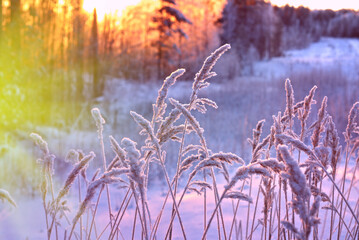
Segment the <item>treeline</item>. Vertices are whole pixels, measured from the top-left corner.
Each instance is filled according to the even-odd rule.
[[[83,10],[83,0],[0,0],[0,103],[1,129],[9,130],[18,129],[24,123],[57,125],[58,127],[81,123],[77,116],[94,101],[101,101],[107,80],[115,77],[144,82],[151,80],[163,80],[166,75],[179,67],[189,67],[195,70],[208,52],[218,45],[217,31],[214,22],[219,17],[224,1],[208,0],[143,0],[137,5],[128,7],[120,17],[117,13],[107,14],[103,19],[99,19],[95,8],[91,14]]]
[[[220,17],[223,6],[226,0],[167,0],[155,1],[142,1],[139,5],[127,8],[121,18],[121,23],[118,28],[121,33],[120,40],[123,43],[119,49],[118,64],[115,68],[119,77],[137,80],[143,82],[152,79],[160,81],[170,73],[178,68],[186,68],[189,76],[197,70],[203,60],[208,54],[211,51],[219,45],[218,32],[218,26],[216,26],[216,20]]]
[[[346,37],[355,38],[359,37],[359,13],[353,10],[342,10],[338,11],[328,10],[313,10],[303,7],[296,8],[287,5],[283,7],[272,6],[271,4],[264,1],[236,0],[228,0],[223,10],[222,17],[220,21],[222,25],[221,40],[222,43],[228,42],[236,49],[236,53],[238,58],[242,64],[250,63],[255,60],[268,59],[272,57],[279,56],[286,50],[305,47],[324,36],[333,37]]]
[[[99,96],[103,87],[101,83],[102,60],[106,60],[106,55],[101,53],[106,51],[106,46],[101,45],[104,33],[99,31],[96,10],[91,14],[86,14],[82,8],[82,0],[65,0],[60,2],[47,0],[34,1],[26,0],[0,0],[0,46],[1,50],[0,59],[0,81],[1,95],[0,99],[1,129],[7,131],[18,129],[29,123],[38,124],[52,123],[63,124],[62,120],[78,111],[78,103]]]
[[[99,20],[95,9],[89,13],[83,9],[83,0],[0,0],[0,123],[2,129],[14,129],[25,122],[63,126],[79,122],[78,116],[94,101],[101,101],[107,80],[114,77],[143,82],[152,80],[161,81],[170,73],[178,68],[187,68],[188,79],[192,78],[206,56],[222,42],[231,44],[239,60],[231,61],[230,64],[246,64],[259,59],[268,59],[275,56],[279,56],[287,49],[304,47],[323,36],[346,37],[359,37],[359,18],[357,12],[346,10],[335,12],[330,10],[312,11],[306,8],[275,7],[263,1],[243,0],[143,0],[138,4],[127,8],[121,15],[110,14]]]

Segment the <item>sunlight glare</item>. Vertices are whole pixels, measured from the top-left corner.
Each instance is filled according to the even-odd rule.
[[[86,12],[91,13],[93,12],[94,8],[96,8],[98,19],[101,22],[104,18],[105,14],[115,14],[115,12],[118,16],[122,16],[122,11],[128,6],[134,5],[138,4],[141,0],[84,0],[83,7],[83,8]]]

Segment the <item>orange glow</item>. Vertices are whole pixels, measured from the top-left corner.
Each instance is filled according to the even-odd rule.
[[[119,16],[121,16],[123,11],[124,10],[129,6],[138,4],[141,0],[89,0],[84,0],[83,7],[83,8],[86,12],[91,13],[93,12],[94,8],[96,8],[98,18],[99,22],[103,20],[105,15],[108,14],[115,14]]]

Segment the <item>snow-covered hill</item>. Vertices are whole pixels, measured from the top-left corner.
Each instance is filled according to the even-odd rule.
[[[250,72],[253,76],[263,78],[268,80],[288,77],[293,74],[300,72],[309,72],[314,70],[312,69],[333,69],[339,71],[347,77],[347,80],[358,80],[359,72],[359,39],[324,38],[323,37],[320,41],[312,44],[308,48],[297,50],[292,50],[285,52],[284,56],[271,59],[272,60],[255,62]]]

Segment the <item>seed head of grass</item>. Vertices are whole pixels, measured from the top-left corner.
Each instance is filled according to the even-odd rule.
[[[285,228],[291,232],[294,233],[297,238],[301,240],[304,240],[304,234],[297,229],[291,222],[285,221],[281,221],[281,223],[284,227]]]
[[[309,114],[311,109],[311,105],[315,102],[313,100],[315,92],[317,88],[317,86],[313,86],[308,95],[308,96],[305,97],[304,102],[302,118],[303,121],[307,120]]]
[[[147,144],[149,144],[153,146],[155,151],[160,152],[160,148],[159,141],[155,135],[152,127],[150,122],[143,117],[142,115],[138,114],[135,112],[131,111],[130,113],[133,118],[140,127],[147,133],[149,138],[147,142]]]
[[[200,126],[199,122],[194,117],[185,107],[176,100],[171,98],[170,101],[173,106],[180,110],[185,117],[193,128],[197,134],[200,138],[202,146],[205,148],[206,144],[203,134],[204,130]]]
[[[286,164],[286,171],[289,177],[289,183],[294,194],[300,196],[304,199],[309,199],[310,195],[310,191],[308,187],[307,187],[305,175],[303,173],[300,169],[298,165],[297,161],[294,160],[290,154],[287,146],[283,145],[279,145],[278,148],[279,153]]]
[[[277,160],[278,159],[271,158],[270,159],[260,160],[258,162],[260,165],[266,168],[268,168],[275,172],[275,173],[279,173],[285,169],[285,165]]]
[[[185,73],[185,69],[179,69],[171,73],[171,75],[166,78],[161,88],[158,92],[158,95],[155,106],[156,112],[156,121],[158,121],[162,120],[162,117],[165,112],[166,108],[165,100],[167,96],[168,90],[171,86],[175,84],[176,80]]]
[[[9,202],[9,203],[15,207],[17,207],[16,203],[11,196],[8,191],[4,190],[5,189],[0,189],[0,199],[4,201],[5,200]]]
[[[230,44],[225,44],[213,52],[205,61],[202,67],[198,73],[196,75],[194,80],[192,89],[194,90],[194,93],[191,98],[194,99],[194,97],[199,89],[206,86],[204,83],[205,80],[215,75],[215,74],[211,72],[212,68],[213,68],[217,61],[225,52],[231,48]]]
[[[73,165],[77,164],[79,162],[80,158],[78,151],[77,151],[73,149],[71,149],[67,154],[65,160],[65,162],[71,163]]]
[[[323,123],[326,113],[327,99],[326,95],[323,99],[321,107],[318,112],[318,118],[315,124],[314,130],[312,135],[311,138],[313,147],[317,147],[319,143],[320,135],[324,130],[324,121]]]
[[[56,201],[57,205],[63,197],[68,193],[71,186],[83,168],[85,168],[88,163],[94,158],[95,158],[95,154],[92,152],[90,152],[90,154],[84,157],[81,161],[76,164],[75,164],[73,169],[68,176],[64,186],[63,187],[57,197]]]
[[[48,155],[49,153],[48,145],[46,141],[44,141],[42,137],[39,134],[35,133],[31,133],[30,136],[43,153],[44,155]]]
[[[101,137],[103,130],[103,126],[105,123],[105,121],[101,114],[100,110],[97,108],[93,108],[91,111],[91,113],[95,121],[98,131],[98,136],[100,140],[101,138]]]
[[[355,133],[359,134],[359,127],[357,126],[357,122],[359,106],[359,102],[356,102],[352,107],[349,113],[348,118],[348,123],[346,128],[345,137],[347,141],[350,141],[352,134]]]
[[[294,113],[294,107],[293,109],[294,103],[294,93],[292,85],[290,80],[288,79],[287,78],[285,82],[286,98],[287,102],[286,109],[286,114],[289,116],[290,122],[292,118]]]
[[[125,161],[126,155],[125,151],[120,147],[120,146],[113,136],[109,136],[110,141],[112,150],[114,151],[117,156],[118,156],[120,161],[122,162],[125,167],[126,165]]]
[[[213,160],[225,163],[231,164],[236,163],[240,163],[238,164],[244,165],[245,164],[244,160],[235,154],[230,152],[228,153],[219,152],[219,153],[212,154],[209,158],[211,160]]]
[[[91,202],[94,196],[95,196],[96,190],[104,184],[109,184],[117,181],[116,179],[109,177],[104,176],[90,183],[87,189],[86,197],[85,198],[81,204],[79,209],[76,215],[73,220],[73,224],[75,225],[87,208]]]
[[[229,183],[225,186],[225,189],[229,191],[239,180],[244,180],[250,177],[249,176],[249,175],[256,174],[269,177],[270,179],[271,177],[271,176],[270,172],[266,169],[262,167],[258,167],[253,164],[249,164],[251,165],[242,166],[238,168],[235,174],[231,179]]]
[[[291,136],[287,134],[275,134],[277,140],[278,138],[278,142],[289,144],[291,144],[296,148],[304,152],[309,156],[311,156],[313,153],[309,146],[308,146],[302,142],[302,141]]]
[[[248,195],[238,191],[228,191],[224,196],[224,198],[229,198],[233,199],[242,200],[246,201],[250,203],[254,203],[253,202],[252,198]]]

